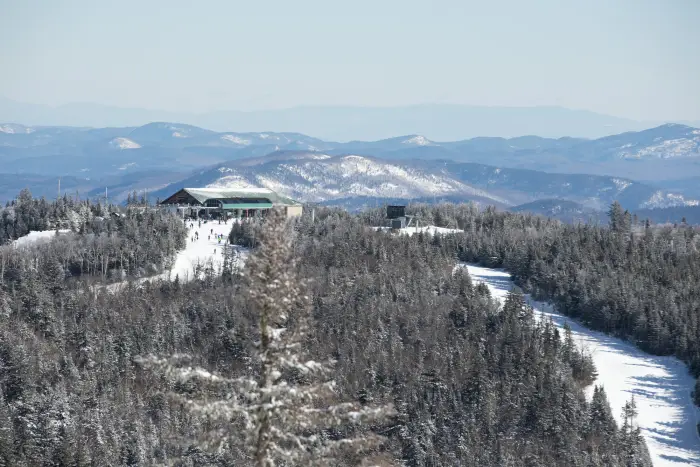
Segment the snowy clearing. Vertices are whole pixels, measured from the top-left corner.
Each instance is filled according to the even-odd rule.
[[[634,395],[639,414],[638,422],[647,443],[654,466],[700,466],[700,440],[696,426],[700,418],[700,411],[693,405],[690,395],[694,387],[694,382],[684,363],[672,357],[659,357],[646,354],[628,342],[593,331],[554,311],[550,305],[532,300],[528,295],[527,300],[535,310],[537,317],[551,318],[560,329],[568,322],[576,341],[591,353],[598,372],[597,384],[604,386],[614,414],[620,425],[623,404]],[[486,284],[494,297],[502,301],[514,285],[509,274],[503,270],[486,268],[469,264],[463,264],[475,282],[482,282]],[[588,399],[592,396],[593,386],[587,388]]]
[[[463,232],[463,230],[459,229],[455,229],[433,226],[423,226],[417,227],[414,226],[396,230],[398,232],[410,236],[416,233],[420,232],[429,234],[433,235],[440,234],[449,234]],[[390,227],[374,227],[375,230],[383,230],[392,231]]]
[[[20,247],[27,246],[41,242],[47,242],[53,239],[56,235],[56,230],[47,230],[43,231],[30,231],[30,233],[19,238],[13,241],[13,245],[16,247]],[[60,229],[59,232],[61,234],[65,234],[72,231],[69,229]]]

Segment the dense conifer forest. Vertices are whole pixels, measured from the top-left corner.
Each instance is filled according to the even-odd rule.
[[[551,322],[538,322],[519,291],[513,291],[501,309],[484,285],[475,286],[456,260],[480,261],[512,268],[524,288],[560,300],[569,289],[552,287],[552,274],[581,242],[612,242],[621,265],[631,262],[620,243],[638,251],[646,240],[649,250],[665,259],[667,281],[680,272],[691,275],[694,238],[689,231],[653,232],[629,240],[633,234],[588,227],[569,227],[535,217],[478,210],[471,205],[411,206],[424,221],[463,228],[467,233],[445,237],[397,236],[367,228],[384,220],[379,209],[354,216],[339,210],[317,208],[315,222],[307,215],[293,223],[294,277],[304,278],[311,314],[303,350],[316,361],[332,360],[336,398],[362,406],[393,406],[389,420],[337,426],[306,434],[336,440],[348,433],[385,440],[372,448],[382,465],[627,466],[650,465],[643,440],[635,426],[633,401],[624,408],[626,424],[617,427],[608,403],[602,387],[588,403],[581,389],[592,382],[596,372],[590,359],[577,348],[568,332],[560,333]],[[0,277],[0,465],[251,465],[244,422],[234,416],[225,421],[189,407],[182,399],[198,393],[213,399],[223,394],[199,380],[175,381],[139,363],[144,356],[187,356],[191,364],[226,379],[255,379],[260,371],[257,337],[261,331],[247,292],[256,282],[245,270],[188,282],[130,282],[114,290],[94,285],[97,280],[141,274],[152,264],[155,270],[184,244],[185,229],[180,220],[148,209],[128,210],[114,218],[104,207],[85,205],[99,220],[71,224],[75,232],[45,244],[16,249],[11,245],[0,247],[4,265]],[[59,214],[61,202],[32,201],[24,195],[2,217],[7,238],[72,218]],[[697,296],[687,287],[665,287],[663,294],[675,293],[676,311],[691,314]],[[257,247],[261,231],[249,226],[232,231],[232,239]],[[622,332],[624,304],[603,315],[612,332]],[[596,295],[572,295],[580,298],[572,314],[582,317]],[[283,374],[284,382],[305,387],[303,375]],[[205,440],[213,434],[226,442],[213,451]],[[351,466],[360,460],[351,456],[337,461]],[[688,330],[688,352],[696,335],[694,328]],[[588,258],[594,249],[587,247],[577,258]],[[660,295],[648,294],[644,300],[659,300]],[[682,253],[677,241],[687,239]],[[598,258],[607,258],[602,246]]]
[[[616,203],[610,209],[610,228],[583,224],[573,226],[535,216],[499,212],[491,208],[481,211],[466,205],[412,206],[410,210],[425,222],[461,228],[465,233],[433,240],[446,251],[456,252],[460,260],[480,263],[493,267],[503,267],[513,274],[515,282],[536,298],[552,302],[561,313],[579,320],[587,326],[632,341],[643,350],[656,355],[673,355],[686,362],[695,378],[700,374],[700,227],[685,224],[654,226],[645,220],[636,221]],[[383,212],[376,210],[364,214],[365,219],[374,224],[380,223]],[[700,406],[700,383],[695,392],[696,403]]]

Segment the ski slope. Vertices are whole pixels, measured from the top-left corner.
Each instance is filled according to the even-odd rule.
[[[619,425],[621,421],[621,411],[624,403],[634,395],[638,410],[638,422],[647,443],[654,466],[665,467],[700,466],[700,441],[696,426],[700,419],[700,411],[693,405],[690,395],[694,387],[694,380],[688,373],[686,365],[673,357],[659,357],[646,354],[629,343],[589,329],[554,311],[551,306],[527,298],[539,318],[551,318],[560,329],[568,321],[576,341],[591,353],[598,372],[597,385],[603,385]],[[486,268],[469,264],[462,264],[475,282],[485,283],[494,297],[502,301],[513,286],[510,275],[503,270]],[[593,390],[592,386],[586,389],[590,400]]]
[[[245,248],[235,245],[228,244],[228,238],[233,220],[226,223],[215,221],[203,222],[200,227],[197,221],[187,221],[188,232],[186,249],[179,251],[171,268],[158,277],[168,280],[174,280],[176,276],[181,281],[190,281],[197,275],[197,269],[210,266],[218,273],[222,270],[225,247],[231,250],[234,256],[234,266],[241,267],[248,252]],[[223,239],[219,242],[215,235],[223,235]],[[199,234],[198,238],[193,240],[195,233]],[[188,227],[193,224],[193,228]],[[200,276],[204,275],[200,271]]]
[[[194,226],[190,229],[191,222],[187,220],[187,246],[182,250],[178,252],[171,267],[160,274],[139,279],[135,282],[140,283],[155,280],[175,280],[175,278],[182,282],[188,282],[198,277],[203,278],[205,274],[204,269],[211,268],[215,273],[220,274],[223,266],[224,249],[228,248],[234,256],[234,268],[241,269],[248,254],[248,249],[237,245],[228,245],[228,238],[233,220],[219,225],[218,221],[203,222],[200,227],[198,222],[194,221]],[[104,286],[98,285],[95,290],[105,287],[110,293],[115,293],[131,281],[127,280]],[[224,236],[220,243],[216,237],[217,233]],[[195,239],[195,232],[199,233],[199,238]]]

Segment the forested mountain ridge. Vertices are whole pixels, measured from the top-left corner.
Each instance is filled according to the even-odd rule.
[[[397,237],[367,228],[376,214],[353,216],[341,211],[320,208],[313,223],[308,213],[296,222],[294,249],[299,258],[299,276],[313,279],[309,293],[314,312],[307,349],[317,361],[336,360],[337,395],[362,404],[392,402],[398,418],[380,433],[387,438],[386,452],[398,465],[650,466],[643,441],[632,425],[616,427],[603,390],[597,390],[593,401],[587,402],[580,387],[591,382],[594,369],[572,341],[547,322],[536,322],[519,293],[513,292],[501,310],[484,286],[474,286],[466,273],[452,273],[459,250],[455,237]],[[186,284],[164,282],[84,293],[79,280],[34,267],[34,261],[18,261],[0,277],[0,432],[0,458],[7,465],[146,465],[171,462],[180,465],[244,465],[241,424],[214,422],[169,397],[170,392],[197,388],[173,385],[135,363],[138,355],[192,354],[193,363],[227,377],[254,376],[257,370],[255,350],[256,321],[245,301],[239,276],[209,277]],[[486,228],[502,215],[466,207],[419,209],[440,221],[456,215],[461,223],[467,214]],[[213,454],[204,450],[197,440],[211,432],[226,440],[225,448]],[[541,218],[507,215],[536,227]],[[51,257],[56,240],[43,247],[42,256]],[[380,430],[372,425],[355,428],[364,431]]]

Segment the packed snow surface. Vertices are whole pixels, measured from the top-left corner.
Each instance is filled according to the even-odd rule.
[[[38,242],[44,242],[49,241],[56,236],[56,230],[46,230],[44,231],[30,231],[30,233],[19,238],[14,241],[13,245],[17,247],[28,246],[34,244]],[[58,231],[61,235],[71,231],[68,229],[62,229]]]
[[[551,306],[528,298],[538,318],[551,318],[560,329],[567,321],[573,331],[574,339],[592,354],[598,373],[597,384],[604,386],[614,414],[620,426],[622,406],[634,395],[638,410],[638,423],[648,446],[655,467],[700,466],[700,441],[696,426],[700,418],[700,411],[692,404],[691,393],[694,387],[694,380],[688,373],[686,365],[673,357],[660,357],[647,354],[626,342],[589,329],[554,311]],[[510,275],[502,270],[486,268],[469,264],[465,265],[474,282],[485,282],[494,297],[502,301],[513,286]],[[587,388],[588,398],[592,396],[593,386]]]
[[[188,281],[194,278],[198,267],[212,266],[214,271],[220,272],[223,265],[224,249],[229,247],[235,259],[235,266],[241,266],[248,251],[241,247],[228,244],[228,238],[233,220],[230,220],[226,223],[215,221],[202,222],[200,227],[197,221],[187,221],[187,226],[194,225],[194,227],[188,229],[187,246],[176,255],[172,268],[161,275],[163,279],[174,280],[177,276],[180,281]],[[221,241],[217,240],[217,235],[224,235]],[[196,231],[199,239],[194,238]]]
[[[240,270],[248,254],[248,249],[235,245],[228,244],[228,238],[233,220],[220,224],[216,221],[202,222],[200,227],[198,221],[187,220],[185,224],[188,228],[187,239],[187,246],[176,254],[175,260],[170,268],[166,269],[163,273],[153,276],[143,277],[135,282],[141,283],[154,280],[173,280],[177,277],[180,282],[189,282],[197,277],[201,279],[205,274],[204,269],[210,268],[219,275],[222,271],[225,248],[229,249],[233,256],[234,262],[233,267]],[[104,288],[113,294],[131,281],[127,280],[111,284]],[[224,235],[221,241],[217,240],[217,235]],[[199,235],[198,239],[194,237],[196,231]]]

